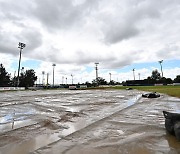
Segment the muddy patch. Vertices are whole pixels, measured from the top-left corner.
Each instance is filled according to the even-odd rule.
[[[73,119],[79,117],[81,117],[87,115],[82,112],[76,112],[66,111],[66,113],[60,116],[60,119],[56,122],[73,122]]]

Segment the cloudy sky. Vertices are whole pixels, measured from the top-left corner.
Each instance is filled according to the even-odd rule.
[[[173,78],[180,73],[180,0],[0,0],[0,61],[13,76],[15,72],[17,73],[19,54],[18,43],[23,42],[27,46],[23,49],[21,66],[27,69],[34,69],[39,78],[37,82],[42,82],[42,71],[50,74],[48,82],[52,83],[52,64],[56,63],[55,72],[55,83],[63,83],[67,77],[67,82],[71,83],[71,73],[74,77],[74,82],[79,82],[92,81],[95,77],[95,62],[99,62],[99,75],[109,81],[109,73],[112,73],[112,79],[116,81],[120,81],[128,79],[133,79],[132,69],[135,68],[136,80],[140,72],[140,79],[146,78],[151,75],[152,70],[156,69],[161,70],[158,61],[163,59],[163,66],[164,76]]]

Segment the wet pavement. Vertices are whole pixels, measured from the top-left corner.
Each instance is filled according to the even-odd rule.
[[[159,98],[150,99],[141,97],[142,92],[134,90],[129,91],[123,90],[46,90],[48,91],[39,90],[37,91],[29,91],[7,92],[0,93],[0,154],[22,154],[26,153],[41,154],[57,154],[61,153],[66,154],[108,154],[131,153],[135,154],[168,153],[180,153],[180,143],[175,137],[168,134],[164,127],[164,123],[163,110],[175,112],[180,112],[180,99],[163,95]]]

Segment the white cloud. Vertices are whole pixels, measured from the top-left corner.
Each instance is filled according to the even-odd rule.
[[[26,43],[26,47],[23,51],[23,58],[41,60],[42,64],[38,71],[40,73],[45,68],[49,71],[52,69],[51,64],[56,62],[57,66],[56,69],[63,72],[69,72],[78,71],[86,76],[85,67],[95,62],[100,62],[102,68],[111,69],[119,68],[136,63],[152,62],[161,59],[167,60],[180,59],[180,54],[179,50],[180,38],[178,31],[180,31],[180,1],[176,0],[111,0],[113,1],[105,0],[98,1],[96,0],[45,0],[33,1],[23,0],[8,0],[4,1],[0,0],[0,18],[1,22],[0,29],[0,53],[6,54],[11,59],[10,55],[14,55],[18,56],[17,48],[18,42]],[[128,75],[130,79],[132,73],[128,72],[123,78]],[[9,66],[12,60],[6,60],[9,61]],[[57,67],[61,65],[61,69]]]

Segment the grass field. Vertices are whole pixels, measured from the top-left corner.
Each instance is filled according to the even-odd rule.
[[[157,92],[167,94],[171,96],[179,97],[180,99],[180,86],[120,86],[116,87],[113,87],[113,89],[122,89],[131,88],[144,91]]]

